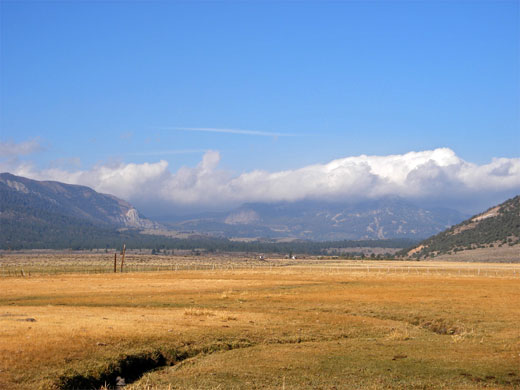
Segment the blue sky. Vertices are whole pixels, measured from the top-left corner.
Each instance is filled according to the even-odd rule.
[[[0,138],[7,146],[36,141],[41,147],[17,159],[18,163],[29,160],[35,172],[56,167],[67,171],[88,170],[99,165],[168,162],[168,170],[175,173],[181,166],[196,167],[207,150],[219,151],[219,167],[234,176],[260,169],[270,171],[292,170],[337,159],[365,154],[380,156],[449,148],[462,160],[481,165],[497,157],[518,158],[520,153],[520,82],[519,3],[515,1],[281,2],[1,2]]]

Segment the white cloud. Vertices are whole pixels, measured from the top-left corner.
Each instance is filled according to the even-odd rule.
[[[219,168],[220,154],[216,151],[207,151],[198,165],[194,167],[182,167],[174,172],[164,160],[155,163],[98,165],[86,170],[67,171],[59,168],[38,170],[28,163],[21,163],[9,170],[13,173],[37,179],[50,179],[76,184],[88,185],[101,192],[113,194],[141,205],[158,204],[176,208],[190,206],[206,208],[256,201],[265,202],[311,199],[341,199],[345,200],[386,196],[399,196],[410,199],[475,199],[513,192],[520,193],[520,158],[495,158],[489,164],[479,165],[464,161],[447,147],[434,150],[384,156],[368,156],[364,155],[334,160],[328,163],[305,166],[299,169],[271,172],[256,170],[236,176]]]

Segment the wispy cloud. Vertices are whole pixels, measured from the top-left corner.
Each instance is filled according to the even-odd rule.
[[[130,131],[126,132],[124,132],[119,135],[121,136],[119,136],[121,140],[127,141],[132,139],[134,134]]]
[[[285,133],[271,132],[251,130],[238,129],[216,128],[187,127],[162,127],[162,129],[191,132],[201,132],[222,133],[229,134],[250,135],[255,136],[278,137],[290,137],[299,136],[299,134]]]
[[[44,150],[40,143],[39,139],[35,138],[24,142],[17,143],[10,141],[0,141],[0,157],[11,157],[16,156],[27,155],[35,153]]]
[[[208,150],[202,149],[186,149],[184,150],[171,150],[153,151],[139,152],[131,153],[127,153],[124,155],[129,156],[146,156],[167,155],[174,155],[191,154],[204,153]]]

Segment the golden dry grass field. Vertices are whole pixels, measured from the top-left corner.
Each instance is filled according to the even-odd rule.
[[[46,274],[40,266],[21,256],[2,258],[4,277],[0,277],[0,389],[96,389],[114,386],[118,375],[126,380],[128,389],[479,389],[520,389],[520,265],[405,262],[311,261],[249,263],[243,261],[216,266],[207,261],[206,269],[181,269],[180,264],[189,260],[171,258],[169,266],[158,272],[95,273],[90,269],[70,268],[74,273]],[[25,277],[13,269],[23,263]],[[62,260],[62,267],[72,266],[68,257]]]

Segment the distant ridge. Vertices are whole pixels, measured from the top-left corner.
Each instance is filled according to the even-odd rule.
[[[496,252],[507,249],[509,253],[513,253],[513,260],[520,260],[520,195],[506,201],[468,219],[440,233],[421,242],[416,246],[398,254],[419,259],[433,258],[465,252],[477,254],[481,250],[485,250],[489,254],[491,248]]]
[[[264,203],[249,203],[229,212],[193,218],[169,224],[171,228],[183,231],[197,231],[223,237],[246,237],[287,238],[319,241],[389,239],[400,238],[423,239],[439,232],[463,220],[466,216],[455,210],[445,209],[426,209],[400,198],[389,197],[385,198],[352,202],[345,201],[327,202],[307,200],[292,202]]]
[[[49,212],[86,220],[101,225],[111,225],[119,227],[146,229],[158,228],[160,225],[144,217],[129,203],[112,195],[98,193],[89,187],[77,185],[72,185],[54,181],[38,181],[6,173],[0,173],[0,204],[2,213],[9,211],[13,213],[26,214],[28,210],[37,208]]]

